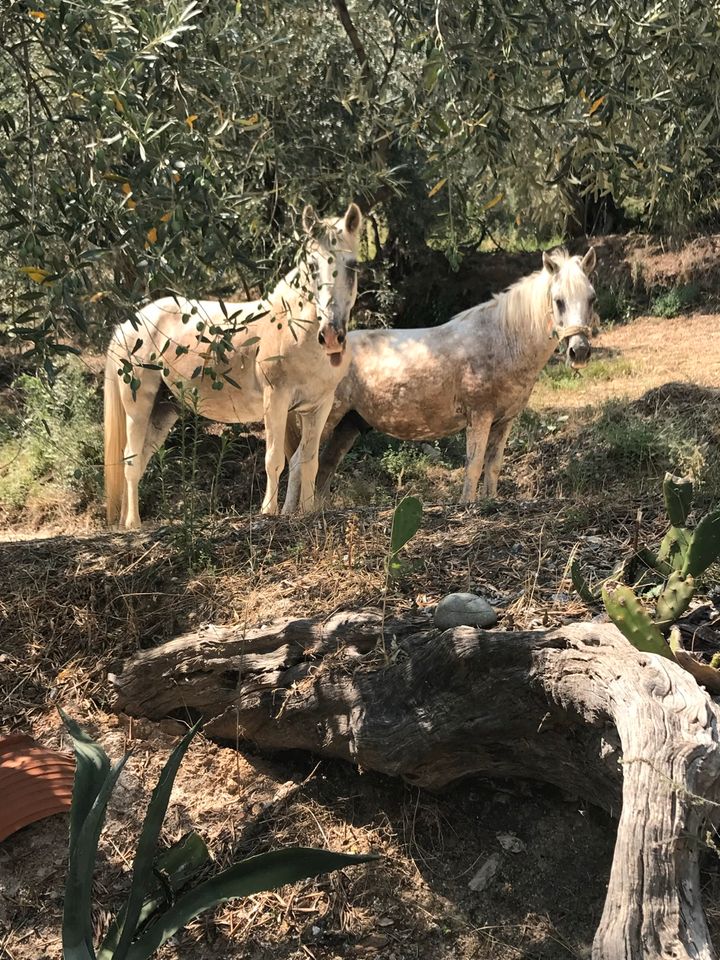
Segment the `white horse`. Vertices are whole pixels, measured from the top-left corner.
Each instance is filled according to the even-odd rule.
[[[327,442],[321,456],[317,487],[322,489],[359,434],[372,427],[399,439],[424,440],[441,438],[466,428],[466,473],[461,502],[474,501],[484,466],[484,496],[495,497],[505,446],[514,420],[526,405],[538,375],[557,346],[558,339],[566,341],[567,362],[576,368],[587,363],[591,350],[588,338],[594,313],[595,292],[589,278],[596,265],[596,251],[591,247],[583,258],[570,256],[563,250],[543,254],[543,268],[484,303],[460,313],[443,325],[422,329],[352,331],[348,336],[352,352],[349,372],[338,387],[325,432]],[[292,465],[284,512],[291,512],[298,498],[299,475]],[[285,446],[289,457],[298,446],[298,424],[290,418]]]
[[[301,437],[295,463],[301,510],[312,510],[320,437],[332,404],[335,388],[350,366],[346,338],[347,321],[357,295],[356,257],[362,217],[359,208],[351,203],[342,219],[319,220],[309,205],[302,213],[306,238],[296,266],[265,300],[229,304],[169,297],[150,303],[114,331],[108,351],[105,372],[105,485],[108,522],[129,529],[139,527],[138,485],[151,456],[160,448],[179,414],[177,399],[209,419],[231,423],[265,421],[267,487],[261,511],[267,514],[277,513],[279,479],[285,463],[284,440],[289,409],[299,417]],[[173,397],[162,397],[161,385],[168,387]]]

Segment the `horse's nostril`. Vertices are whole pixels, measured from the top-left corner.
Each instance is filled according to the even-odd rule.
[[[340,345],[344,343],[346,338],[344,333],[341,332],[337,334],[337,340]]]
[[[324,334],[321,330],[318,334],[318,341],[320,345],[324,345],[325,343],[325,339]]]

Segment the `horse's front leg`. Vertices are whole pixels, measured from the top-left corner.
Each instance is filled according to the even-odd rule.
[[[471,418],[466,429],[466,469],[464,486],[460,502],[464,503],[473,502],[476,498],[477,490],[482,470],[488,438],[492,422],[492,416],[488,414]]]
[[[497,494],[498,480],[503,461],[505,446],[510,433],[514,419],[493,424],[489,434],[484,463],[484,493],[487,498],[494,498]]]
[[[294,475],[294,482],[291,486],[300,487],[299,508],[301,512],[311,512],[315,505],[315,484],[318,468],[318,458],[321,436],[333,404],[333,394],[313,410],[301,415],[302,431],[300,444],[291,462],[291,471]]]
[[[277,387],[266,386],[264,393],[264,418],[266,438],[266,454],[265,458],[266,474],[266,490],[261,512],[270,516],[278,513],[278,494],[280,477],[285,464],[285,433],[290,400],[288,392]]]

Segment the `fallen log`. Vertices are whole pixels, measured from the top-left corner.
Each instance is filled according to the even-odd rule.
[[[574,624],[543,632],[503,633],[461,627],[438,634],[423,618],[384,622],[374,613],[340,613],[326,620],[291,620],[252,630],[210,627],[140,653],[111,676],[116,709],[150,718],[204,716],[206,735],[235,744],[238,735],[266,748],[300,748],[402,778],[418,786],[438,789],[471,774],[538,779],[584,797],[620,817],[605,909],[594,940],[592,960],[713,960],[715,956],[700,899],[699,856],[706,827],[716,821],[720,766],[720,710],[690,675],[668,659],[635,651],[612,624]]]

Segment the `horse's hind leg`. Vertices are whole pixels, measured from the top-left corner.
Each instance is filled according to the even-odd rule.
[[[484,490],[485,496],[492,498],[496,497],[499,474],[502,466],[505,446],[510,433],[514,420],[495,422],[491,428],[486,449],[484,465]]]
[[[179,416],[179,411],[176,403],[172,400],[160,401],[156,400],[149,421],[144,444],[141,463],[143,474],[151,458],[160,448],[165,441],[170,431],[177,421]]]
[[[354,410],[350,410],[342,419],[328,440],[320,457],[316,485],[318,492],[322,493],[327,487],[331,478],[346,455],[351,449],[359,436],[370,431],[372,427]]]
[[[159,374],[155,376],[149,371],[144,371],[141,385],[134,398],[127,396],[123,399],[126,413],[126,443],[124,451],[124,468],[125,486],[120,527],[127,529],[137,529],[141,525],[139,513],[139,484],[147,462],[144,457],[145,445],[150,420],[160,382]],[[125,392],[130,393],[126,387]]]
[[[460,501],[462,503],[467,503],[475,500],[478,486],[483,467],[484,458],[492,421],[492,416],[489,414],[473,418],[468,424],[466,432],[466,470],[464,486]]]
[[[282,515],[288,515],[295,512],[299,503],[300,489],[299,451],[302,428],[300,417],[296,412],[290,411],[286,425],[285,448],[286,458],[289,464],[289,476],[285,499],[282,510]]]

